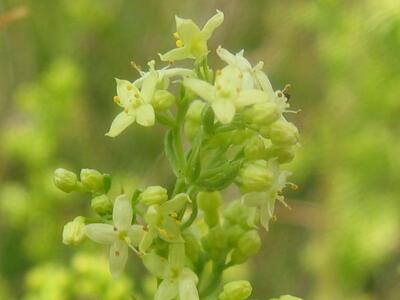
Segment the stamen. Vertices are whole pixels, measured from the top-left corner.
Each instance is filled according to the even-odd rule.
[[[176,33],[173,33],[174,38],[178,40],[179,38],[180,40],[180,37],[178,33],[179,32],[174,32]]]
[[[276,222],[277,220],[277,216],[275,214],[271,216],[273,217],[271,218],[272,222]]]
[[[296,190],[300,187],[299,186],[291,182],[287,182],[287,184],[292,190]]]
[[[115,96],[114,95],[113,100],[116,104],[120,104],[120,97],[119,96]]]
[[[133,89],[133,85],[132,84],[128,84],[127,86],[127,90],[130,91]]]
[[[178,48],[182,48],[184,45],[183,41],[179,39],[177,40],[176,41],[176,45]]]
[[[115,256],[120,256],[120,252],[119,251],[115,251]]]

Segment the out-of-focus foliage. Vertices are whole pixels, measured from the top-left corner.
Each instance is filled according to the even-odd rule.
[[[147,282],[138,266],[122,281],[112,282],[104,257],[88,244],[86,253],[74,255],[75,250],[64,247],[61,242],[62,226],[85,207],[87,199],[65,197],[52,186],[51,171],[60,165],[77,170],[78,166],[94,167],[118,176],[123,185],[172,183],[161,152],[160,132],[141,128],[130,128],[124,135],[111,141],[104,134],[117,110],[111,100],[114,89],[113,77],[132,78],[136,75],[128,62],[132,60],[143,65],[159,48],[170,49],[173,42],[171,16],[180,14],[202,21],[217,8],[225,12],[225,25],[216,38],[224,46],[232,50],[244,44],[253,63],[263,59],[274,87],[292,83],[292,107],[302,107],[302,112],[293,117],[300,126],[303,145],[295,162],[293,181],[301,187],[287,198],[292,211],[281,208],[277,213],[278,220],[264,236],[265,242],[259,256],[246,270],[253,284],[253,298],[266,299],[289,293],[313,300],[347,299],[351,300],[398,299],[400,284],[398,269],[400,258],[400,124],[398,117],[400,110],[400,3],[396,0],[335,1],[331,0],[301,1],[226,1],[174,0],[170,1],[42,0],[0,0],[0,16],[19,6],[27,7],[29,13],[25,18],[0,26],[0,299],[127,299],[134,288],[146,295]],[[134,182],[123,179],[137,176]]]

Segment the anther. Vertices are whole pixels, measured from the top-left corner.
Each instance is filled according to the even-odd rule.
[[[176,41],[176,45],[178,48],[182,48],[184,45],[183,41],[179,39],[177,40]]]
[[[133,85],[132,84],[128,84],[127,87],[128,92],[129,91],[133,89]]]
[[[120,103],[120,97],[118,96],[114,96],[113,99],[114,102],[118,104]]]
[[[119,251],[115,251],[115,256],[120,256],[120,252]]]
[[[178,40],[179,38],[180,40],[180,37],[178,33],[179,32],[174,32],[176,33],[173,33],[174,38]]]
[[[277,216],[274,214],[272,217],[272,221],[275,222],[277,221]]]

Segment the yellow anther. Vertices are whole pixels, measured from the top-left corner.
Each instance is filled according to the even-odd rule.
[[[179,32],[174,32],[176,33],[173,33],[174,38],[178,40],[179,38],[180,40],[180,37],[178,33]]]
[[[176,41],[176,45],[178,48],[182,48],[184,45],[183,41],[179,39],[177,40]]]
[[[300,187],[299,186],[293,183],[289,182],[287,184],[292,190],[296,190]]]
[[[127,113],[128,113],[128,108],[124,108],[124,112]]]
[[[120,97],[118,96],[114,96],[113,99],[114,102],[118,104],[120,103]]]
[[[275,222],[277,221],[277,216],[274,214],[272,217],[272,221]]]
[[[135,93],[134,96],[135,98],[139,98],[140,94],[139,96],[139,93]]]
[[[178,216],[176,212],[173,212],[169,214],[172,218],[177,218]]]
[[[130,91],[133,89],[133,85],[132,84],[128,84],[127,86],[127,90]]]

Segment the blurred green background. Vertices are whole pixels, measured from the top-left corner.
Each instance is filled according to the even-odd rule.
[[[225,11],[225,22],[212,38],[210,48],[214,49],[220,44],[234,52],[246,48],[245,54],[253,64],[260,60],[265,61],[265,69],[276,89],[292,83],[292,107],[303,111],[290,117],[300,128],[302,146],[294,162],[287,166],[295,172],[291,180],[301,187],[295,191],[287,191],[290,210],[278,207],[278,220],[264,236],[263,248],[251,264],[231,271],[228,278],[248,277],[254,284],[253,299],[267,299],[287,293],[302,297],[306,300],[399,300],[400,294],[400,2],[396,0],[309,1],[303,0],[224,0],[146,0],[0,0],[0,299],[129,299],[132,292],[145,297],[153,284],[132,255],[124,278],[113,282],[108,272],[106,250],[89,242],[79,247],[66,247],[60,242],[63,225],[75,216],[88,213],[89,201],[82,196],[62,194],[52,185],[52,172],[59,165],[77,171],[82,167],[95,168],[113,175],[117,182],[130,186],[149,184],[172,185],[171,174],[162,152],[162,127],[142,128],[132,126],[118,138],[112,139],[103,136],[119,109],[110,101],[115,92],[114,77],[133,79],[137,76],[129,62],[133,60],[140,65],[173,47],[174,14],[191,18],[201,24],[218,9]],[[222,66],[212,52],[213,61]]]

